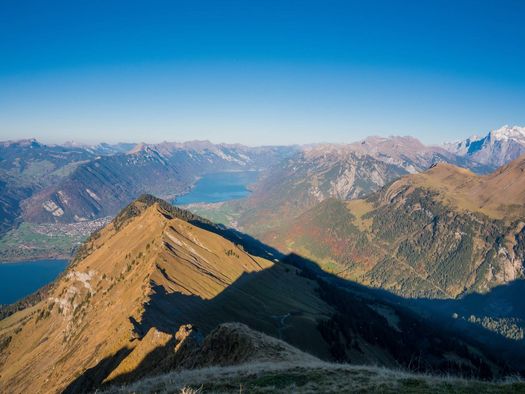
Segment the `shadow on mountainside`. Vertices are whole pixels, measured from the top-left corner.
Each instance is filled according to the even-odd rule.
[[[88,369],[67,386],[63,391],[63,394],[72,394],[89,392],[93,389],[101,386],[108,373],[119,365],[132,350],[128,348],[122,348],[115,354],[102,360],[95,366]]]
[[[474,337],[480,342],[489,344],[491,348],[511,363],[525,365],[525,306],[523,299],[525,292],[525,280],[521,279],[493,288],[486,294],[472,293],[468,294],[458,299],[428,299],[424,298],[402,301],[427,318],[439,318],[449,329]]]
[[[139,200],[148,206],[158,202],[162,214],[169,218],[177,217],[205,230],[215,233],[242,247],[246,252],[277,262],[271,267],[261,271],[243,274],[233,283],[211,299],[203,299],[197,296],[167,291],[164,287],[152,283],[153,292],[139,322],[130,317],[136,336],[129,341],[141,340],[153,329],[173,336],[183,324],[192,324],[205,336],[219,324],[227,322],[244,323],[253,329],[284,340],[299,349],[326,360],[359,364],[372,364],[421,372],[452,374],[488,379],[518,373],[524,374],[525,357],[524,342],[510,339],[493,330],[486,324],[468,320],[471,314],[483,316],[489,311],[500,314],[499,318],[512,317],[524,318],[523,308],[515,308],[516,302],[508,303],[524,293],[525,281],[517,281],[508,286],[501,286],[486,294],[472,294],[457,300],[411,299],[398,296],[385,290],[370,288],[322,271],[316,263],[296,254],[286,255],[248,235],[210,222],[188,211],[182,210],[152,196],[144,196]],[[180,367],[173,355],[176,341],[172,340],[149,351],[131,371],[127,370],[111,382],[129,382],[146,375]],[[65,392],[84,392],[98,388],[130,351],[126,348],[87,371],[68,386]],[[114,219],[115,226],[121,226],[130,218],[139,215],[142,210],[131,204]],[[169,362],[159,362],[168,355]]]
[[[498,288],[485,295],[470,295],[458,300],[412,300],[403,298],[383,290],[369,288],[324,272],[313,262],[300,256],[293,254],[284,257],[272,267],[262,271],[243,274],[220,294],[209,300],[177,293],[167,293],[163,287],[154,285],[154,293],[145,308],[141,321],[132,321],[138,337],[142,338],[152,329],[174,335],[182,324],[193,324],[204,336],[219,324],[226,322],[241,322],[256,330],[281,339],[304,351],[326,360],[362,364],[374,364],[420,372],[452,374],[489,379],[517,373],[525,373],[521,370],[524,361],[523,342],[511,340],[475,324],[465,322],[465,327],[458,327],[458,319],[452,319],[450,310],[467,311],[473,306],[480,307],[494,298],[504,298],[508,290]],[[180,367],[175,356],[163,363],[158,360],[174,354],[175,338],[166,344],[155,348],[131,371],[119,376],[109,383],[123,383],[133,381],[146,375],[163,372]],[[127,355],[128,349],[123,349],[113,357],[104,360],[71,383],[65,392],[86,392],[101,386],[103,381]],[[523,291],[523,280],[509,286],[513,294]],[[511,353],[514,366],[506,364],[504,360]]]
[[[340,278],[325,272],[314,263],[309,269],[314,271],[318,277],[363,298],[368,299],[377,299],[414,312],[419,316],[444,330],[451,332],[458,336],[476,341],[501,358],[525,371],[521,366],[525,364],[525,305],[522,301],[525,294],[525,280],[519,279],[504,285],[496,286],[486,293],[469,293],[457,299],[406,298],[380,288],[373,288],[348,280]],[[298,260],[305,262],[304,257]]]

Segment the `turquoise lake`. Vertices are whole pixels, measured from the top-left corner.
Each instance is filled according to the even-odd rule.
[[[200,178],[190,192],[175,199],[173,202],[178,205],[183,205],[195,203],[214,203],[243,198],[251,193],[247,187],[258,180],[259,171],[239,171],[237,172],[223,172],[208,174]]]
[[[8,304],[13,303],[34,292],[43,286],[54,280],[67,266],[67,260],[40,260],[36,261],[24,261],[13,263],[0,264],[0,304]]]

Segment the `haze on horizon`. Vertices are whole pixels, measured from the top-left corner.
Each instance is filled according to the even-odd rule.
[[[0,7],[0,51],[5,55],[0,63],[0,140],[34,138],[49,143],[76,142],[148,142],[202,140],[253,145],[300,144],[319,142],[352,142],[370,135],[412,135],[427,143],[439,143],[486,132],[506,124],[525,125],[525,30],[522,26],[525,4],[520,1],[404,1],[402,6],[389,1],[359,2],[349,1],[202,1],[167,1],[13,2]]]

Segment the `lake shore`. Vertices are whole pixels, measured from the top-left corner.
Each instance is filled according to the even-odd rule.
[[[2,257],[2,260],[0,260],[0,265],[4,265],[20,263],[29,262],[36,262],[50,260],[70,260],[74,257],[72,255],[62,254],[37,254],[31,255],[6,257]]]

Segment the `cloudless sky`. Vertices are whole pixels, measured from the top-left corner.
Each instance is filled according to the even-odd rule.
[[[8,0],[0,2],[0,140],[35,137],[45,142],[147,141],[209,139],[215,142],[241,142],[249,145],[322,142],[351,142],[369,135],[413,135],[430,144],[488,132],[505,124],[525,125],[525,0],[496,1],[401,1],[261,0],[113,1],[109,0],[41,1]]]

